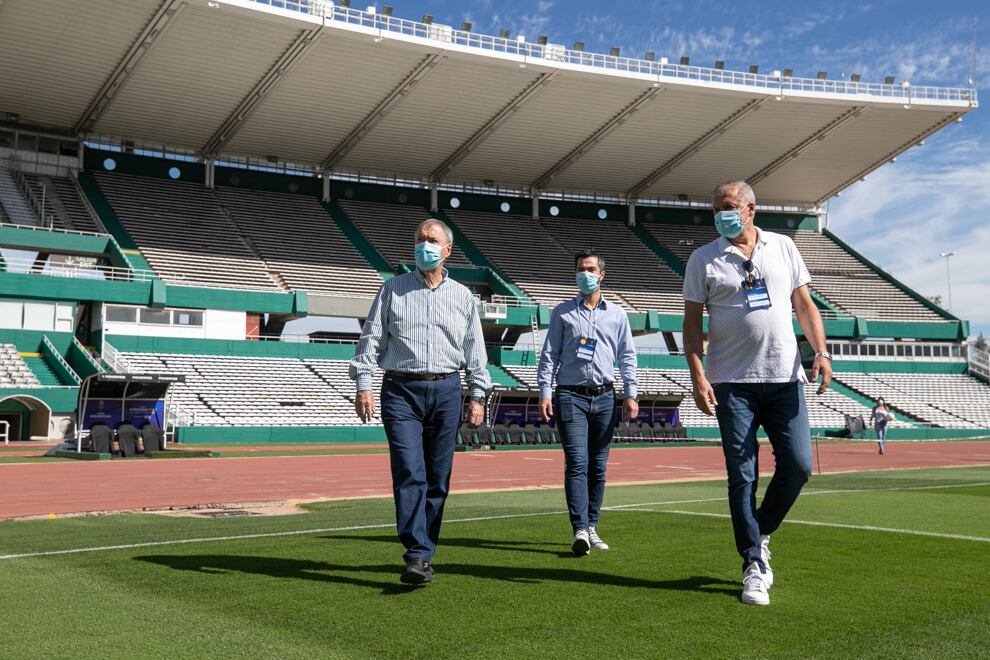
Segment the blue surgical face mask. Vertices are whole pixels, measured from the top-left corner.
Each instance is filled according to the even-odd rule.
[[[715,225],[717,230],[720,235],[728,239],[736,238],[744,229],[747,223],[741,222],[741,213],[737,210],[724,210],[715,214]]]
[[[440,265],[442,248],[440,245],[426,241],[415,244],[415,259],[417,267],[423,271],[431,271]]]
[[[597,274],[585,271],[576,273],[576,285],[580,292],[584,294],[590,294],[596,291],[599,286],[599,277]]]

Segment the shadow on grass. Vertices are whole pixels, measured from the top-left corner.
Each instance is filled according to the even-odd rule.
[[[568,546],[562,543],[550,543],[501,539],[459,538],[441,537],[440,546],[460,547],[478,549],[546,554],[563,558],[576,558],[570,550],[561,550]],[[397,536],[393,535],[361,535],[334,534],[320,537],[329,540],[347,540],[380,542],[398,546]]]
[[[300,579],[378,589],[385,595],[396,595],[417,589],[397,583],[401,566],[394,564],[336,564],[328,562],[267,557],[230,555],[146,555],[133,558],[137,560],[178,570],[212,574],[236,572],[281,578]],[[712,577],[696,576],[671,580],[654,580],[601,573],[571,568],[539,568],[462,564],[444,564],[437,567],[437,580],[448,574],[517,583],[540,584],[546,582],[581,583],[605,586],[637,588],[722,594],[738,598],[739,586],[735,583]],[[365,578],[357,574],[369,574]]]

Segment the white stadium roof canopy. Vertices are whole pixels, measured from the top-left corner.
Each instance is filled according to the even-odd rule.
[[[550,192],[615,195],[623,199],[704,200],[717,181],[746,177],[763,204],[814,207],[977,106],[974,90],[851,82],[746,73],[603,55],[416,22],[312,0],[0,0],[0,118],[65,134],[169,146],[220,160],[269,159],[331,172]]]

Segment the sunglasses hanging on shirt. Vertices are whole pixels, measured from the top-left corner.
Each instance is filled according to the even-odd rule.
[[[747,260],[743,262],[743,267],[747,274],[743,284],[744,288],[748,291],[753,290],[755,283],[755,279],[753,275],[754,265],[752,260]]]

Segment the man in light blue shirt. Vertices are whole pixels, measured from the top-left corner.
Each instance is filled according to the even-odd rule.
[[[628,317],[621,307],[604,299],[601,293],[601,285],[605,275],[605,259],[595,250],[586,250],[575,254],[576,283],[581,293],[575,299],[560,304],[554,309],[543,347],[538,372],[541,415],[546,422],[555,417],[565,455],[565,494],[574,535],[571,548],[578,557],[588,554],[591,549],[607,550],[608,546],[596,532],[604,495],[606,466],[614,430],[617,423],[614,387],[614,364],[618,362],[624,385],[623,419],[632,420],[638,416],[636,367],[637,359]],[[556,397],[551,387],[556,379]]]
[[[385,371],[381,392],[381,417],[388,438],[398,535],[406,550],[404,554],[405,565],[400,578],[404,584],[422,584],[433,580],[432,559],[437,547],[444,505],[448,492],[458,426],[462,408],[460,370],[465,369],[470,398],[466,422],[476,428],[483,420],[486,393],[491,386],[477,302],[468,288],[450,279],[442,264],[452,250],[452,232],[444,222],[430,218],[417,227],[415,255],[417,270],[393,278],[383,283],[369,313],[348,374],[357,382],[356,414],[367,423],[375,414],[371,377],[376,364]]]

